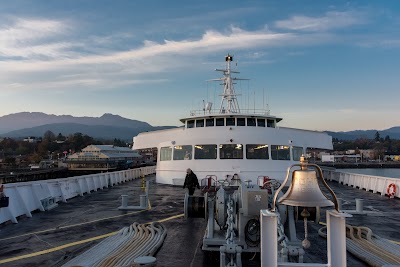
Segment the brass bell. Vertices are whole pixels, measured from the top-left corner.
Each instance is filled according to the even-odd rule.
[[[305,248],[309,248],[311,244],[308,239],[307,222],[310,215],[306,207],[320,207],[335,206],[335,210],[339,212],[338,203],[336,196],[332,190],[324,180],[321,168],[317,165],[308,163],[303,155],[300,159],[300,164],[295,164],[288,168],[286,177],[283,183],[275,193],[272,204],[272,211],[275,211],[275,206],[278,195],[287,182],[288,181],[291,168],[295,166],[299,166],[301,170],[294,170],[292,176],[292,181],[288,190],[278,201],[278,203],[291,206],[298,206],[304,208],[301,214],[304,219],[305,238],[302,242],[302,246]],[[318,182],[318,177],[325,187],[331,194],[335,203],[327,199],[320,189]],[[308,166],[313,166],[316,170],[308,170]],[[318,170],[319,176],[317,177],[316,171]]]
[[[302,169],[293,171],[292,182],[288,190],[278,201],[278,203],[291,206],[312,207],[322,207],[333,206],[334,204],[332,201],[328,200],[322,192],[318,184],[317,176],[315,171],[306,169],[308,168],[302,166]]]

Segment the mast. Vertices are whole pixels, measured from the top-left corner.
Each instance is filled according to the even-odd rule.
[[[223,72],[224,77],[216,79],[210,81],[223,81],[223,89],[224,87],[223,94],[219,95],[222,96],[220,108],[220,113],[240,113],[240,109],[237,97],[238,96],[235,92],[234,87],[234,80],[249,80],[247,79],[243,79],[231,77],[231,73],[239,73],[239,72],[231,70],[231,63],[234,57],[228,54],[225,58],[226,62],[226,69],[217,69],[215,70]]]

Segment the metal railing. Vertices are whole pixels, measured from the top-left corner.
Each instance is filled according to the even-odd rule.
[[[11,220],[13,223],[17,223],[17,217],[24,215],[28,217],[32,217],[32,211],[38,210],[45,211],[46,209],[45,201],[49,199],[56,202],[60,201],[65,202],[69,199],[106,188],[138,178],[144,175],[149,175],[155,173],[156,166],[149,166],[135,169],[131,169],[113,172],[99,173],[87,175],[56,179],[4,184],[4,192],[5,196],[9,197],[9,205],[6,207],[0,207],[0,224]]]
[[[213,109],[211,110],[191,110],[190,112],[190,116],[212,115],[225,115],[229,114],[234,115],[249,115],[247,114],[258,115],[268,116],[270,115],[270,111],[269,110],[261,109],[240,109],[240,112],[226,112],[228,111],[222,112],[221,113],[219,109]]]
[[[400,188],[400,179],[396,178],[385,177],[368,175],[342,172],[335,170],[331,170],[323,169],[324,178],[330,181],[335,181],[344,185],[347,185],[355,188],[362,189],[383,195],[387,194],[387,190],[390,184],[395,184],[397,188]],[[396,190],[398,191],[393,196],[400,198],[400,190]]]

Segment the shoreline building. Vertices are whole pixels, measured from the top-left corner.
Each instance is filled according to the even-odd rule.
[[[80,152],[75,153],[67,157],[66,161],[69,170],[98,171],[111,171],[136,167],[139,167],[142,163],[143,157],[135,151],[130,149],[129,147],[119,147],[111,145],[89,145]]]

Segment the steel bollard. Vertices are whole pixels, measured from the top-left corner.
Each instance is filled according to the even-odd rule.
[[[140,195],[140,207],[145,208],[147,207],[147,195]]]
[[[363,212],[363,199],[356,199],[356,211],[359,212]]]
[[[122,208],[126,208],[128,203],[128,195],[121,195],[122,199]]]

